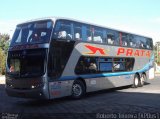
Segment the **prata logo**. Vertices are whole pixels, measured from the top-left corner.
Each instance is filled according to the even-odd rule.
[[[97,53],[100,53],[102,55],[107,55],[106,52],[107,51],[103,48],[101,48],[89,45],[85,45],[86,48],[90,50],[90,52],[86,52],[85,54],[88,54],[93,55]]]
[[[132,56],[137,57],[150,57],[151,56],[151,52],[149,50],[137,49],[135,50],[131,48],[124,48],[120,47],[122,48],[118,48],[117,52],[117,56],[123,55],[127,56],[131,56],[134,57]]]

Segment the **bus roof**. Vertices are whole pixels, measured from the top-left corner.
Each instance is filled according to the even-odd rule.
[[[34,19],[23,22],[17,25],[25,24],[26,23],[40,21],[47,20],[51,20],[55,22],[57,20],[67,20],[81,23],[86,24],[93,26],[95,26],[105,28],[112,30],[114,30],[119,32],[128,33],[126,34],[131,34],[139,36],[148,38],[152,39],[153,38],[144,35],[136,34],[138,33],[128,32],[121,30],[109,27],[100,25],[93,23],[91,23],[87,22],[74,19],[63,17],[44,17],[42,18]]]

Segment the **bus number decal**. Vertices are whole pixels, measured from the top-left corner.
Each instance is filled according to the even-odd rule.
[[[91,80],[90,83],[92,85],[96,85],[96,80]]]
[[[51,94],[54,96],[59,96],[61,93],[61,82],[53,82],[51,83],[50,84],[51,89],[50,87],[51,90]]]
[[[61,82],[52,82],[51,85],[51,90],[60,89],[61,89]]]
[[[51,94],[54,96],[59,96],[61,93],[61,91],[57,90],[59,91],[55,90],[57,91],[51,91]]]
[[[129,75],[124,77],[126,78],[124,79],[131,79],[131,76]]]

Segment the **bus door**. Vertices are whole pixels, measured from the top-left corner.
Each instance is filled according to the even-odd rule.
[[[69,90],[68,82],[67,80],[63,80],[62,82],[63,77],[62,75],[65,68],[67,68],[66,65],[70,56],[71,53],[73,49],[74,43],[72,42],[56,41],[54,41],[52,45],[52,47],[50,47],[48,62],[48,71],[49,87],[50,97],[53,98],[61,97],[69,95],[70,91]]]

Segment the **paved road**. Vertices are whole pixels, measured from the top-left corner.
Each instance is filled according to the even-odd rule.
[[[87,94],[87,96],[80,100],[74,100],[69,97],[53,100],[46,101],[42,100],[36,100],[22,99],[10,97],[7,96],[4,90],[4,84],[0,84],[0,111],[1,113],[0,118],[7,119],[20,119],[41,118],[45,118],[50,119],[55,117],[59,119],[63,119],[63,118],[67,119],[74,118],[78,119],[85,118],[105,118],[109,119],[114,118],[118,118],[122,119],[126,118],[137,119],[135,118],[144,119],[150,119],[160,118],[160,77],[156,77],[155,80],[151,80],[144,86],[136,89],[128,87],[124,87],[115,89],[96,92]]]

